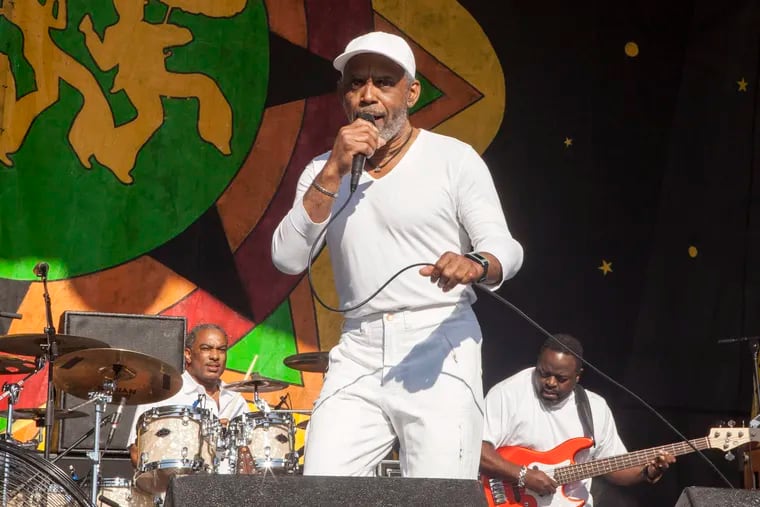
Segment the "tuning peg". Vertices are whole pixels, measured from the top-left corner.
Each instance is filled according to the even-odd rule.
[[[736,425],[736,421],[732,419],[727,422],[727,426],[731,428],[735,427]]]
[[[731,451],[729,451],[725,453],[724,458],[726,461],[733,462],[736,458],[733,452]]]

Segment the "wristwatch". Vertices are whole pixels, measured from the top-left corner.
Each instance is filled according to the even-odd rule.
[[[487,258],[481,254],[477,252],[471,252],[464,254],[464,258],[465,257],[479,264],[483,269],[483,275],[474,283],[481,283],[486,281],[488,272],[489,262]]]

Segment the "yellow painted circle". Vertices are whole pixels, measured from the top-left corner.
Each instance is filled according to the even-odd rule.
[[[639,53],[639,48],[636,42],[630,41],[625,44],[624,49],[626,55],[630,57],[636,57]]]

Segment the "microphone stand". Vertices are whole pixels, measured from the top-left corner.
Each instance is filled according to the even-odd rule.
[[[46,318],[47,325],[44,330],[47,338],[46,348],[45,352],[47,357],[48,369],[48,385],[46,406],[45,429],[44,458],[49,461],[52,438],[52,429],[54,422],[54,396],[53,373],[54,365],[58,352],[55,329],[52,316],[51,301],[47,286],[47,270],[45,269],[35,274],[40,277],[43,284],[43,296],[45,304]]]

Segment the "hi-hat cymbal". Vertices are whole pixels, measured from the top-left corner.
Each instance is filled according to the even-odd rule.
[[[0,352],[18,355],[29,356],[37,356],[44,355],[44,350],[43,345],[46,345],[48,339],[46,334],[16,334],[0,336]],[[91,338],[71,335],[55,334],[58,355],[62,355],[79,350],[93,348],[109,348],[110,344]]]
[[[226,389],[237,392],[269,392],[281,390],[289,386],[288,383],[262,376],[257,373],[253,373],[248,379],[224,385]]]
[[[286,366],[298,370],[306,372],[313,372],[324,373],[327,371],[329,360],[329,351],[320,351],[318,352],[309,352],[296,354],[286,357],[283,361]]]
[[[31,360],[9,356],[0,356],[0,375],[25,374],[30,373],[36,370],[36,366],[35,361]]]
[[[114,348],[93,348],[71,352],[56,359],[53,375],[53,382],[56,387],[79,398],[87,399],[90,392],[102,390],[105,381],[115,381],[115,388],[111,403],[118,403],[123,399],[130,405],[158,402],[166,399],[178,392],[182,384],[181,374],[172,366],[154,357],[134,351]]]
[[[13,414],[14,418],[21,419],[44,419],[46,414],[46,408],[30,408],[28,409],[14,409]],[[55,420],[86,417],[88,414],[84,412],[80,411],[60,409],[56,408],[54,414],[54,418]]]

